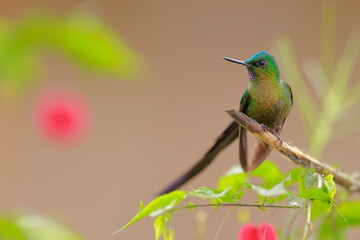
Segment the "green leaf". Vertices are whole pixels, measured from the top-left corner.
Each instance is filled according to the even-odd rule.
[[[236,192],[240,190],[247,181],[247,179],[246,174],[245,174],[240,166],[234,166],[222,176],[220,177],[218,181],[217,188],[221,190],[229,189],[232,191]]]
[[[355,226],[360,226],[360,201],[345,201],[347,202],[343,202],[338,206],[338,210],[342,216],[340,216],[337,220],[337,225],[342,227]]]
[[[37,240],[41,239],[62,240],[82,240],[84,239],[77,234],[60,224],[52,220],[39,215],[32,214],[26,215],[22,215],[11,217],[4,217],[0,218],[0,239],[9,240]]]
[[[191,202],[186,202],[185,206],[191,208],[196,207],[196,204]]]
[[[53,13],[48,14],[40,13],[36,13],[25,17],[16,23],[10,26],[6,26],[0,22],[0,81],[10,87],[22,87],[38,74],[40,67],[38,56],[43,51],[55,51],[61,55],[73,61],[77,66],[93,72],[98,72],[102,74],[107,74],[128,79],[133,76],[136,71],[139,64],[139,58],[130,48],[123,39],[104,22],[99,18],[84,14],[76,13],[68,16],[60,17]]]
[[[260,196],[259,201],[256,201],[260,204],[270,204],[270,205],[280,202],[289,197],[288,194],[280,194],[282,195],[270,196]]]
[[[156,198],[142,209],[138,211],[134,218],[130,220],[127,224],[120,229],[114,232],[113,234],[114,234],[124,229],[143,218],[147,216],[149,216],[154,217],[162,214],[170,210],[186,197],[186,193],[183,191],[178,190],[162,195]]]
[[[333,205],[328,203],[329,202],[324,202],[320,200],[313,200],[311,206],[311,220],[314,220],[323,215],[328,213],[328,209]],[[327,215],[326,216],[327,218]]]
[[[163,234],[164,240],[173,240],[175,235],[175,233],[173,229],[165,229]]]
[[[5,240],[9,239],[20,240],[25,240],[25,236],[22,232],[20,227],[18,226],[14,220],[5,218],[0,218],[0,239],[5,239]]]
[[[226,193],[223,197],[218,198],[215,203],[236,203],[241,199],[245,192],[244,190],[236,192],[231,191],[227,192]]]
[[[303,168],[302,167],[298,167],[296,168],[295,168],[291,170],[287,173],[287,176],[290,176],[291,180],[297,182],[298,182],[301,175],[303,171]]]
[[[326,176],[324,180],[325,180],[323,185],[326,190],[331,201],[332,202],[334,202],[334,198],[336,191],[336,185],[333,179],[334,176],[330,174]],[[330,213],[333,205],[331,204],[329,204],[327,212]]]
[[[240,167],[242,166],[236,165],[231,167],[230,168],[229,170],[225,172],[223,176],[230,176],[238,174],[244,173],[243,169]]]
[[[306,189],[303,193],[299,194],[299,196],[305,199],[310,200],[319,200],[325,202],[331,203],[331,199],[330,199],[328,194],[324,192],[320,189],[314,188],[309,188],[311,189]]]
[[[284,187],[284,181],[282,181],[270,189],[266,189],[259,186],[254,185],[250,184],[249,183],[249,188],[257,192],[258,195],[263,196],[269,197],[272,196],[276,196],[280,195],[287,194],[287,190]]]
[[[299,176],[299,189],[300,193],[302,193],[307,189],[312,188],[316,188],[319,184],[319,178],[320,178],[319,174],[307,169],[304,169],[304,167],[300,175]]]
[[[329,198],[330,197],[333,201],[334,197],[334,196],[336,192],[336,185],[333,179],[334,176],[330,174],[325,177],[325,185],[328,191]]]
[[[145,208],[143,207],[145,207],[143,202],[141,201],[140,201],[138,210],[139,212]]]
[[[320,225],[319,234],[319,239],[334,239],[338,240],[347,239],[344,233],[348,232],[351,227],[356,227],[360,226],[360,217],[359,213],[360,209],[360,201],[343,201],[338,207],[337,211],[333,211],[333,214],[328,215],[324,218],[324,222]]]
[[[37,240],[41,239],[62,240],[81,240],[85,239],[75,233],[65,227],[61,225],[56,222],[38,215],[24,215],[17,218],[16,221],[17,226],[19,227],[24,235],[26,240]]]
[[[229,190],[230,189],[220,190],[214,189],[207,187],[203,187],[200,187],[189,193],[188,194],[192,196],[201,198],[206,199],[217,199],[225,196],[225,195]]]
[[[70,18],[61,21],[60,18],[56,23],[58,26],[53,44],[66,54],[74,59],[75,61],[91,68],[95,68],[101,71],[110,72],[123,77],[128,77],[134,73],[136,63],[138,59],[125,42],[125,41],[115,34],[105,23],[94,17],[89,15],[82,15],[79,14],[68,17]]]
[[[155,220],[153,225],[155,230],[155,240],[158,240],[163,233],[165,228],[165,217],[163,215],[159,215],[161,216],[158,216]]]
[[[301,198],[293,193],[292,192],[288,192],[289,200],[289,204],[293,206],[297,206],[302,207],[306,202],[306,200],[302,198]]]
[[[346,109],[349,109],[354,105],[360,101],[360,95],[358,94],[360,91],[360,82],[358,82],[350,89],[349,90],[348,94],[346,96],[346,100],[344,104]]]
[[[274,186],[280,182],[284,177],[284,176],[279,169],[273,162],[266,160],[257,168],[248,175],[260,177],[264,179],[264,181],[262,185],[262,187],[266,188],[270,188]]]
[[[344,229],[340,227],[338,227],[334,221],[334,219],[330,216],[331,217],[326,217],[321,225],[320,225],[318,231],[317,229],[318,234],[317,235],[319,236],[315,239],[328,240],[347,240],[350,238],[347,238],[345,234],[346,234],[347,231],[344,231]]]

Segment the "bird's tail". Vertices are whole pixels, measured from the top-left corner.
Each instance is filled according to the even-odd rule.
[[[246,172],[251,171],[258,167],[266,158],[270,153],[272,151],[272,147],[265,143],[260,140],[256,140],[253,152],[251,159],[250,164],[244,169]],[[279,135],[282,129],[283,125],[283,124],[278,127],[273,128],[275,129],[270,129],[270,133],[271,132],[277,136]],[[248,160],[246,159],[245,159],[246,161]]]
[[[266,158],[270,153],[272,150],[272,149],[269,145],[265,143],[260,140],[256,140],[255,145],[252,156],[250,164],[245,171],[248,172],[253,170],[259,166]]]
[[[238,137],[239,133],[239,125],[234,120],[216,140],[215,144],[211,147],[201,160],[184,174],[171,184],[158,194],[161,195],[175,190],[195,176],[199,173],[211,163],[219,153]]]

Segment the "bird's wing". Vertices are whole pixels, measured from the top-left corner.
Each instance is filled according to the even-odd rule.
[[[286,89],[287,89],[290,94],[291,103],[291,107],[293,104],[293,95],[292,90],[289,84],[288,84],[283,80],[282,79],[282,83]]]
[[[246,129],[241,126],[239,129],[240,133],[239,134],[240,139],[239,144],[239,153],[240,163],[244,171],[248,171],[248,162],[247,151],[248,153],[247,144],[247,138]],[[240,102],[240,112],[245,112],[251,100],[251,97],[247,89],[244,93]]]

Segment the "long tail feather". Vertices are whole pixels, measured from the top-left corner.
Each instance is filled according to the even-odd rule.
[[[270,153],[272,149],[269,145],[257,139],[255,145],[251,159],[250,165],[248,165],[247,169],[244,171],[251,171],[258,167],[266,158]]]
[[[272,148],[267,144],[259,140],[256,140],[255,144],[250,163],[245,171],[251,171],[258,167],[266,158],[270,153],[272,150]],[[268,130],[274,134],[279,135],[282,129],[284,121],[282,124],[272,129],[270,129]]]
[[[246,173],[248,170],[248,160],[247,151],[248,153],[247,144],[247,138],[246,129],[242,127],[240,129],[240,133],[239,150],[239,154],[240,162],[241,166]]]
[[[201,160],[184,174],[179,178],[167,187],[162,191],[158,194],[161,195],[175,190],[195,176],[208,166],[223,149],[225,148],[238,137],[239,131],[239,125],[234,120],[226,129],[216,140],[215,144],[211,147]]]

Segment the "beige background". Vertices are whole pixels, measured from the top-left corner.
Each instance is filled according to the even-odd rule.
[[[271,51],[278,36],[285,33],[292,37],[300,62],[319,57],[321,10],[321,1],[139,1],[57,1],[13,0],[1,2],[0,15],[4,19],[15,20],[32,9],[50,9],[65,14],[79,8],[89,9],[99,13],[117,31],[121,34],[143,59],[144,65],[136,81],[131,83],[108,78],[89,76],[77,71],[63,59],[54,55],[43,56],[46,72],[32,88],[2,116],[0,187],[1,191],[0,212],[33,211],[55,217],[89,239],[153,239],[152,222],[147,219],[114,236],[110,234],[127,222],[136,212],[139,200],[149,202],[156,192],[197,161],[229,122],[229,118],[223,109],[238,108],[240,98],[248,83],[247,73],[245,69],[221,60],[222,55],[244,60],[260,50]],[[92,129],[83,141],[73,146],[57,146],[46,142],[33,127],[32,113],[36,96],[49,87],[54,87],[83,92],[92,108]],[[360,164],[355,157],[360,141],[360,133],[356,132],[334,142],[328,146],[324,159],[330,163],[339,163],[343,170],[349,172],[359,169]],[[351,30],[360,27],[358,1],[343,1],[338,5],[337,26],[337,53],[341,52]],[[231,166],[239,163],[235,144],[222,154],[209,169],[191,182],[190,186],[208,185],[214,187],[217,177]],[[295,103],[282,134],[283,138],[303,149],[308,148]],[[196,211],[190,212],[178,212],[173,223],[178,239],[195,239]],[[286,221],[286,211],[280,210],[262,212],[255,209],[250,217],[253,222],[270,221],[278,228],[282,228]],[[207,239],[213,239],[222,221],[231,209],[208,211]],[[234,239],[240,226],[233,211],[221,229],[218,239]],[[271,158],[281,165],[283,171],[293,166],[273,152]]]

